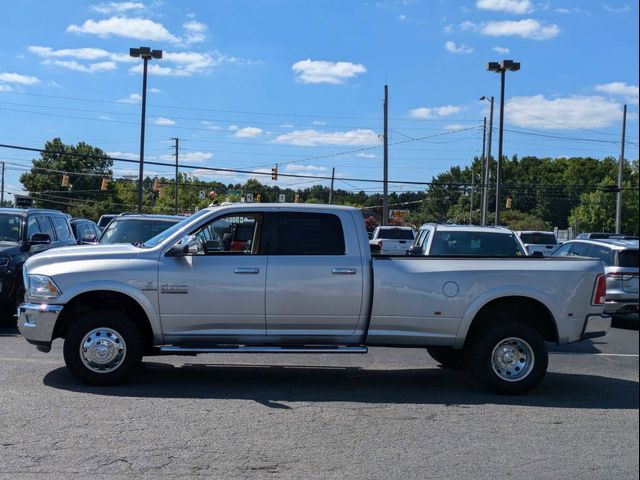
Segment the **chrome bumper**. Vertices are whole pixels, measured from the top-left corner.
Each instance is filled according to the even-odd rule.
[[[597,314],[589,315],[586,317],[581,336],[581,340],[583,340],[605,336],[611,327],[612,317],[604,313],[602,314]]]
[[[63,305],[47,304],[34,304],[28,303],[19,305],[17,310],[18,324],[18,328],[22,336],[29,342],[37,346],[40,350],[47,351],[50,349],[54,329],[57,319],[63,308]]]

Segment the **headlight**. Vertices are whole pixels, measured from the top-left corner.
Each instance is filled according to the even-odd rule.
[[[62,293],[50,277],[42,275],[34,275],[28,274],[28,295],[30,298],[41,299],[53,299],[59,297]]]

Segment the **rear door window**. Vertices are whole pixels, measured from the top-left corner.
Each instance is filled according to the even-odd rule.
[[[571,251],[571,255],[574,256],[587,256],[587,252],[588,252],[590,248],[590,244],[582,242],[576,242],[572,244]]]
[[[597,245],[593,245],[589,250],[586,255],[586,256],[599,259],[603,261],[606,266],[611,266],[613,263],[613,252],[610,248],[603,246]]]
[[[59,240],[64,241],[72,239],[72,235],[69,228],[68,222],[64,218],[55,216],[57,217],[51,217]]]
[[[278,216],[276,255],[345,255],[344,233],[340,219],[333,214],[315,213],[297,213],[281,212]]]
[[[31,217],[28,219],[27,226],[27,239],[30,240],[33,236],[34,234],[38,233],[42,233],[40,226],[36,218],[37,217]]]
[[[49,235],[51,241],[55,241],[57,238],[54,227],[52,225],[50,217],[44,216],[40,216],[42,217],[37,217],[38,224],[40,225],[41,232]]]

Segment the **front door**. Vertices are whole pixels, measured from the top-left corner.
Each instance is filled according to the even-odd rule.
[[[159,306],[163,331],[166,341],[187,343],[225,341],[240,342],[244,339],[265,335],[265,287],[267,256],[261,254],[262,214],[244,213],[240,215],[230,214],[215,219],[193,232],[202,242],[202,249],[188,256],[164,256],[160,259],[158,279]],[[230,243],[235,229],[241,223],[244,229],[252,225],[252,234],[241,248]]]

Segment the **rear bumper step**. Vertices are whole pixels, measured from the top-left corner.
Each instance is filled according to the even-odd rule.
[[[363,354],[368,352],[368,348],[360,346],[338,346],[334,347],[328,346],[281,346],[222,346],[208,347],[176,346],[170,345],[168,346],[161,346],[159,349],[161,353],[174,354],[185,354],[190,355],[202,353],[306,353],[358,353]]]

